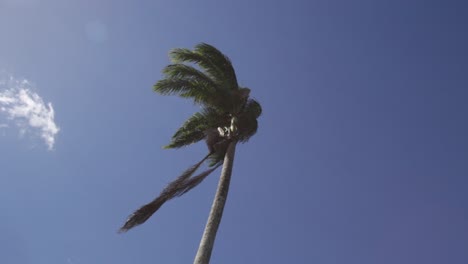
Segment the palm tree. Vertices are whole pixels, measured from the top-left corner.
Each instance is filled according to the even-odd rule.
[[[235,152],[236,144],[246,142],[257,132],[257,118],[261,115],[262,109],[258,102],[249,98],[250,88],[239,87],[234,69],[229,58],[214,47],[204,43],[195,46],[193,50],[177,48],[171,51],[170,55],[173,64],[166,66],[163,71],[165,77],[154,85],[154,91],[164,95],[177,95],[181,97],[191,99],[201,107],[201,111],[194,114],[175,132],[170,143],[164,148],[180,148],[204,140],[208,146],[209,152],[202,160],[189,168],[167,186],[163,190],[157,198],[135,211],[119,231],[124,232],[143,223],[167,201],[173,198],[184,194],[199,184],[212,172],[222,165],[222,171],[216,194],[194,263],[209,263],[210,258],[217,230],[220,223],[228,192]],[[209,169],[195,176],[192,176],[205,160],[209,161]]]

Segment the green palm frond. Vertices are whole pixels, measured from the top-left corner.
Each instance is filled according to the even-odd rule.
[[[207,115],[206,117],[203,113],[197,112],[196,113],[186,120],[182,126],[177,130],[173,136],[173,138],[176,138],[181,135],[191,131],[202,131],[206,129],[208,120],[207,119]]]
[[[212,64],[216,65],[221,72],[220,78],[217,78],[217,81],[223,84],[224,87],[231,90],[238,90],[238,85],[236,76],[235,71],[229,58],[213,46],[205,43],[201,43],[195,46],[194,52],[202,54],[206,57],[208,57]]]
[[[225,99],[229,97],[223,94],[225,93],[214,92],[210,90],[201,92],[198,90],[193,89],[187,91],[180,94],[180,97],[185,98],[190,98],[194,100],[194,103],[201,105],[209,105],[212,107],[218,108],[220,110],[228,111],[229,103]],[[206,84],[201,84],[204,85]]]
[[[202,130],[201,131],[195,130],[197,131],[192,131],[185,133],[179,135],[178,137],[171,139],[171,141],[168,145],[164,146],[165,149],[178,148],[184,147],[189,145],[200,141],[204,139],[205,135]]]
[[[203,139],[205,136],[204,132],[208,127],[209,117],[200,112],[198,112],[193,115],[186,121],[184,123],[175,133],[172,137],[170,144],[164,147],[165,149],[174,148],[178,148],[186,146],[197,142]]]
[[[153,87],[153,90],[163,95],[177,95],[184,98],[189,98],[193,99],[194,103],[201,105],[206,105],[217,108],[224,111],[228,111],[231,104],[229,101],[229,92],[221,89],[217,89],[213,86],[214,83],[204,79],[200,76],[192,78],[167,78],[159,80]],[[170,73],[176,75],[180,73]]]
[[[238,90],[238,85],[235,71],[229,58],[214,47],[206,43],[202,43],[195,46],[194,50],[180,48],[174,49],[170,52],[170,56],[175,63],[193,63],[198,65],[218,84],[222,86],[220,88],[231,90]]]
[[[209,88],[214,91],[216,89],[216,85],[214,81],[207,75],[201,71],[191,66],[183,64],[178,63],[176,64],[171,64],[167,66],[163,69],[163,72],[166,76],[166,78],[173,79],[194,80],[200,83],[204,83],[206,87],[210,87]]]
[[[230,119],[229,115],[225,112],[216,108],[212,107],[204,107],[201,112],[201,114],[205,117],[205,121],[204,122],[209,128],[213,128],[221,126],[225,126],[229,124],[230,120]]]
[[[210,103],[213,99],[213,94],[214,92],[212,88],[208,86],[205,82],[200,82],[196,80],[191,80],[172,78],[166,78],[158,81],[153,87],[154,91],[159,93],[163,95],[178,95],[184,97],[189,97],[193,99],[195,103],[202,104]]]
[[[207,107],[203,108],[201,112],[197,112],[188,119],[184,123],[175,133],[172,137],[170,144],[164,147],[165,149],[174,148],[178,148],[186,146],[197,142],[201,140],[206,136],[205,132],[209,129],[215,127],[223,126],[227,126],[229,119],[226,115],[220,114],[216,109]]]
[[[185,48],[178,48],[171,50],[169,54],[171,58],[174,63],[192,63],[196,64],[202,68],[209,76],[215,80],[222,80],[223,76],[222,70],[216,65],[207,57],[202,54],[195,52]]]
[[[220,114],[219,111],[214,108],[204,108],[201,112],[197,112],[186,121],[174,134],[169,145],[165,146],[165,148],[180,148],[195,143],[204,139],[206,135],[205,132],[209,129],[213,129],[216,131],[216,127],[225,127],[229,126],[230,118],[228,114]],[[257,132],[258,126],[257,118],[261,115],[262,110],[260,104],[255,100],[249,98],[238,118],[238,133],[237,138],[240,142],[245,143]],[[224,157],[224,153],[214,156],[210,159],[214,165]]]
[[[163,95],[179,95],[185,92],[192,90],[196,90],[200,92],[206,92],[209,88],[205,87],[202,83],[191,80],[172,78],[166,78],[160,80],[153,86],[153,90]]]

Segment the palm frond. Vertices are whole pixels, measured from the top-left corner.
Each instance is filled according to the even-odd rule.
[[[207,131],[214,128],[214,127],[225,126],[228,124],[229,120],[228,116],[222,114],[215,108],[206,107],[202,109],[202,111],[196,113],[186,120],[182,126],[178,129],[172,137],[170,144],[164,147],[165,149],[174,148],[178,148],[186,146],[197,142],[201,140],[207,136]],[[215,128],[214,131],[218,131]]]
[[[212,87],[210,87],[208,83],[194,79],[190,80],[178,78],[168,78],[159,80],[153,87],[153,90],[163,95],[178,95],[182,97],[188,98],[192,98],[195,103],[203,105],[211,105],[215,98],[216,98],[216,94]]]
[[[201,43],[195,46],[194,52],[201,54],[206,57],[208,57],[211,62],[220,70],[222,74],[216,80],[223,83],[226,88],[232,90],[238,90],[238,85],[236,76],[235,71],[229,58],[213,46],[206,43]]]
[[[220,109],[224,109],[225,107],[224,98],[226,98],[225,96],[221,96],[221,94],[213,91],[210,89],[206,89],[203,91],[195,90],[195,88],[179,94],[181,98],[190,98],[194,100],[194,103],[201,105],[209,105]],[[204,83],[198,83],[196,84],[202,86],[206,87]]]
[[[202,69],[208,73],[211,78],[218,84],[222,86],[221,88],[232,90],[238,89],[238,85],[236,75],[230,59],[213,46],[205,43],[201,43],[196,45],[193,51],[188,49],[184,49],[180,48],[174,49],[170,52],[170,56],[175,63],[193,63],[199,65]]]
[[[222,165],[224,158],[224,154],[226,153],[218,153],[211,155],[208,161],[209,161],[208,166],[211,167],[215,167],[221,165]]]
[[[209,169],[197,175],[192,177],[186,181],[184,183],[182,187],[181,188],[180,192],[178,192],[177,196],[180,196],[186,193],[195,187],[199,184],[210,174],[215,170],[221,165],[223,164],[219,163],[214,167]]]
[[[223,139],[216,144],[215,149],[216,150],[213,154],[208,157],[210,167],[217,166],[223,163],[224,157],[226,153],[228,147],[231,142],[231,140]]]
[[[197,90],[202,91],[206,88],[200,83],[190,80],[171,78],[165,78],[167,79],[162,79],[157,82],[153,87],[153,90],[163,95],[178,95],[182,93],[186,92],[190,90]]]
[[[204,139],[205,135],[203,131],[204,130],[195,130],[191,131],[188,131],[180,134],[176,137],[172,138],[169,144],[163,147],[163,148],[167,149],[178,148],[184,147],[200,141]]]
[[[175,64],[171,64],[167,66],[163,69],[163,73],[167,76],[165,78],[174,79],[195,80],[201,83],[205,83],[207,88],[208,87],[214,91],[216,88],[216,83],[207,75],[201,71],[191,66],[179,63]]]
[[[120,228],[119,232],[125,232],[132,228],[141,224],[147,221],[164,203],[173,198],[181,195],[194,187],[200,183],[209,173],[205,175],[203,173],[194,177],[199,180],[188,180],[193,174],[208,157],[208,155],[202,159],[202,160],[185,171],[175,180],[166,186],[160,194],[159,196],[149,203],[143,206],[130,215],[124,225]]]
[[[206,116],[203,113],[197,112],[196,113],[186,120],[182,126],[176,131],[172,138],[175,138],[181,135],[190,131],[204,130],[207,125],[208,121]]]
[[[171,58],[174,63],[193,63],[198,65],[205,71],[206,71],[209,76],[215,80],[222,80],[223,75],[222,70],[215,65],[210,59],[202,54],[190,50],[185,48],[177,48],[172,50],[171,50],[169,54]]]

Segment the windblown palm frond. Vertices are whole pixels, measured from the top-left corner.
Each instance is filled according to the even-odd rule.
[[[180,64],[167,70],[168,74],[166,78],[160,80],[153,86],[153,90],[163,95],[177,95],[184,98],[190,98],[194,100],[194,103],[204,106],[208,106],[216,108],[222,111],[229,111],[229,106],[233,104],[229,102],[230,92],[226,90],[218,88],[219,86],[215,84],[210,79],[206,79],[206,74],[203,78],[203,73],[192,67]],[[189,73],[195,73],[191,77]],[[179,71],[183,68],[184,72]]]
[[[225,155],[226,152],[230,142],[232,142],[229,140],[225,140],[218,143],[218,147],[216,148],[219,150],[208,157],[208,166],[211,167],[215,167],[221,165],[222,165]]]
[[[166,78],[177,79],[191,80],[195,80],[201,83],[205,83],[207,87],[210,87],[214,91],[217,85],[208,75],[201,71],[191,66],[185,64],[178,63],[174,64],[167,65],[163,70],[163,72],[166,76]]]
[[[192,177],[185,182],[181,189],[181,192],[176,196],[180,196],[184,194],[192,189],[202,182],[205,178],[215,170],[221,165],[223,165],[220,163],[215,166],[197,175]]]
[[[235,71],[229,58],[213,46],[205,43],[202,43],[195,46],[194,52],[201,54],[209,58],[213,65],[216,65],[221,74],[218,78],[216,78],[217,82],[223,85],[222,89],[223,88],[231,90],[238,90],[238,85],[236,76]]]
[[[192,98],[195,103],[203,105],[211,105],[213,102],[221,100],[215,98],[213,89],[207,83],[196,80],[185,79],[177,78],[166,78],[159,81],[153,86],[153,90],[163,95],[178,95],[182,97],[188,98]]]
[[[198,104],[211,106],[227,112],[231,112],[233,105],[231,93],[239,89],[234,69],[231,62],[227,57],[214,47],[205,43],[201,43],[192,50],[176,48],[169,53],[174,63],[166,67],[163,71],[166,78],[156,83],[154,90],[164,95],[175,94],[187,98],[192,98]],[[191,63],[199,66],[199,69],[185,63]]]
[[[237,81],[235,71],[229,58],[227,57],[214,47],[206,43],[202,43],[195,46],[194,50],[184,49],[180,48],[174,49],[170,52],[170,56],[175,63],[192,63],[196,64],[209,74],[209,75],[221,88],[234,90],[238,89]]]
[[[181,148],[200,141],[204,139],[205,135],[203,131],[199,130],[192,130],[180,134],[176,137],[172,138],[170,143],[168,145],[164,146],[165,149],[176,148]]]
[[[200,183],[211,173],[218,168],[220,164],[199,174],[198,176],[191,177],[193,174],[208,157],[208,155],[199,162],[188,169],[181,175],[172,182],[168,184],[160,194],[159,196],[149,203],[143,206],[130,215],[126,222],[121,228],[118,232],[125,232],[132,228],[141,224],[147,221],[164,203],[173,198],[180,196],[184,194],[188,191],[195,187]]]
[[[218,127],[227,126],[230,120],[228,116],[224,114],[220,114],[216,109],[208,107],[204,107],[201,112],[197,112],[188,119],[184,123],[175,133],[172,137],[170,144],[163,148],[178,148],[186,146],[199,141],[205,138],[207,130]]]
[[[220,80],[223,75],[220,68],[211,61],[208,57],[203,54],[198,53],[188,49],[182,48],[177,48],[170,51],[170,55],[172,62],[177,63],[192,63],[197,65],[201,68],[214,80]]]

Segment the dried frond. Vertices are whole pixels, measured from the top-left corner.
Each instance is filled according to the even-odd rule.
[[[130,215],[125,224],[121,228],[118,232],[125,232],[134,227],[143,223],[149,219],[164,203],[173,198],[179,196],[187,191],[187,188],[191,189],[192,187],[186,182],[191,176],[208,157],[208,155],[196,164],[192,166],[188,169],[181,175],[167,186],[164,189],[159,196],[149,203],[143,206]],[[198,184],[197,182],[195,186]]]
[[[222,164],[217,164],[216,166],[203,172],[196,176],[194,176],[184,182],[184,185],[180,193],[176,196],[180,196],[184,194],[192,189],[202,182],[205,178],[220,166]]]
[[[215,152],[213,154],[208,157],[210,167],[217,166],[222,164],[228,147],[232,140],[222,139],[214,146],[215,150]]]

